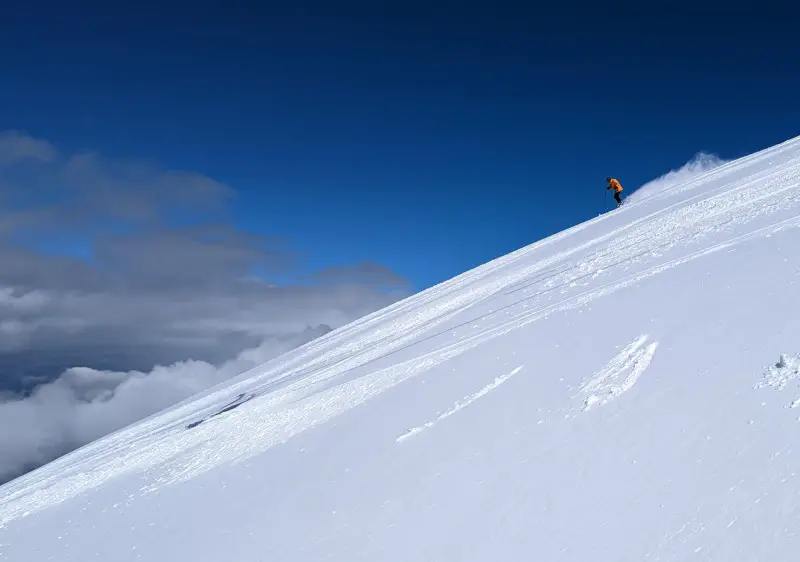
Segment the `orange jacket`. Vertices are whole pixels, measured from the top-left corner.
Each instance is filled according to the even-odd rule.
[[[618,181],[617,179],[610,179],[608,183],[607,189],[613,189],[615,193],[620,193],[623,189],[621,185]]]

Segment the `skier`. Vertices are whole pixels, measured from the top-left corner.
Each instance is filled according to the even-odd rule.
[[[609,190],[614,189],[614,198],[617,203],[617,208],[622,204],[622,200],[620,197],[620,193],[624,190],[618,180],[607,176],[606,181],[609,185],[605,188]]]

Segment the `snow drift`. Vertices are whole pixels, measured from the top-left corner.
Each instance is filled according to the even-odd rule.
[[[787,561],[797,558],[795,538],[800,527],[800,449],[792,444],[798,428],[800,333],[800,139],[795,139],[638,198],[618,209],[509,254],[337,330],[163,412],[96,441],[2,487],[0,497],[0,560],[304,561],[515,560],[643,562],[660,560]]]

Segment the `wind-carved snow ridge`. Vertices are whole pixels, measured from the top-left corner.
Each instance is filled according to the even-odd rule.
[[[617,355],[601,370],[581,385],[581,393],[586,396],[583,409],[585,411],[604,404],[623,393],[630,390],[650,364],[659,343],[653,342],[645,346],[649,336],[641,335],[626,347]]]
[[[519,366],[509,373],[498,377],[478,391],[454,403],[452,407],[433,420],[411,429],[396,439],[397,442],[401,442],[427,429],[432,427],[437,423],[450,416],[474,402],[510,379],[515,375],[520,372],[523,367]]]

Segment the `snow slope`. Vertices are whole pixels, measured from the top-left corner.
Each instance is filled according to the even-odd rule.
[[[62,561],[423,561],[541,560],[546,561],[794,561],[800,551],[800,408],[800,186],[800,138],[715,169],[489,263],[341,329],[182,404],[93,443],[0,488],[0,559],[17,562]]]

